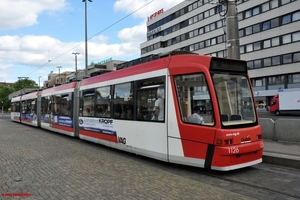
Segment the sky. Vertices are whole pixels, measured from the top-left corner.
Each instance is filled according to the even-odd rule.
[[[19,80],[18,77],[28,77],[29,79],[42,84],[47,78],[51,71],[58,73],[60,69],[56,66],[61,66],[60,73],[75,70],[75,56],[72,52],[78,52],[77,61],[78,69],[84,69],[85,61],[85,3],[80,0],[0,0],[0,82],[4,82],[13,83]],[[87,1],[87,26],[88,48],[88,63],[94,62],[96,63],[111,58],[114,60],[122,60],[126,61],[140,57],[140,44],[147,40],[146,36],[147,26],[146,28],[147,17],[162,8],[166,11],[185,0],[94,0],[91,2]]]

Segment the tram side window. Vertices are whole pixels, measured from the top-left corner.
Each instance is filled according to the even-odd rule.
[[[137,103],[137,120],[148,121],[164,121],[165,117],[165,81],[164,77],[157,77],[159,78],[149,79],[143,80],[138,82]]]
[[[19,110],[20,107],[19,104],[20,106],[19,102],[14,102],[11,104],[11,108],[12,112],[20,112],[20,108]]]
[[[51,104],[51,97],[49,96],[44,96],[46,97],[42,97],[41,104],[41,114],[50,114],[51,112],[51,108],[50,110]]]
[[[30,100],[24,100],[26,101],[22,101],[21,105],[21,109],[23,114],[30,114],[31,110],[30,112],[31,105],[30,104]]]
[[[181,116],[183,122],[188,123],[213,126],[214,124],[213,113],[211,99],[211,95],[210,95],[205,76],[204,74],[191,74],[187,75],[183,75],[175,76],[174,78],[179,105]]]
[[[96,89],[96,98],[95,113],[95,117],[99,117],[106,118],[110,117],[110,103],[111,99],[110,86],[105,86],[107,87],[101,87]]]
[[[51,122],[53,117],[53,114],[51,109],[52,105],[51,103],[52,101],[52,96],[44,96],[43,98],[42,96],[41,103],[41,117],[43,122]]]
[[[94,116],[94,107],[95,97],[95,93],[94,89],[90,90],[83,91],[82,100],[82,109],[80,111],[81,113],[79,114],[85,117],[90,116]]]
[[[63,116],[67,116],[71,117],[72,115],[72,95],[71,93],[69,94],[65,94],[61,95],[61,97],[59,107],[58,109],[60,110],[60,115]]]
[[[115,85],[114,96],[114,118],[117,119],[123,119],[132,120],[133,118],[133,83],[123,83],[125,84],[121,84]]]

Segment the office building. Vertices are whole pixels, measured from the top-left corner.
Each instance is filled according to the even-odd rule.
[[[240,49],[240,58],[247,61],[250,75],[257,103],[268,103],[273,96],[279,92],[285,92],[300,89],[300,1],[296,0],[240,0],[236,2],[238,24],[239,30],[238,30]],[[221,6],[216,3],[218,1],[204,0],[187,0],[168,10],[160,9],[152,15],[148,17],[147,28],[147,41],[141,44],[141,57],[153,54],[166,53],[175,50],[182,50],[189,51],[201,54],[223,57],[227,57],[226,36],[226,6]],[[221,2],[228,2],[225,0]]]

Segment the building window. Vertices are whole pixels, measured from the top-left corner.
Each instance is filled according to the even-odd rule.
[[[290,15],[286,15],[282,17],[282,25],[286,24],[291,22],[291,15],[289,14]]]
[[[218,36],[217,38],[217,42],[218,44],[223,42],[223,36]]]
[[[199,34],[203,34],[204,32],[204,28],[199,28]]]
[[[222,5],[217,5],[215,8],[215,13],[221,13],[222,11]]]
[[[261,32],[260,31],[260,24],[257,24],[253,26],[253,33]]]
[[[291,43],[291,34],[286,34],[288,35],[283,35],[282,38],[282,43],[284,44]]]
[[[248,60],[247,65],[249,69],[253,69],[254,67],[254,62],[253,61],[249,61]]]
[[[244,35],[244,29],[240,29],[242,30],[239,30],[239,37],[243,37]]]
[[[263,61],[264,67],[268,67],[271,66],[271,58],[267,58],[263,59]]]
[[[201,21],[203,18],[203,14],[201,12],[198,16],[198,20]]]
[[[263,43],[263,48],[270,48],[271,46],[271,41],[269,40],[265,40]]]
[[[248,18],[252,16],[252,9],[248,9],[250,10],[245,11],[245,18]]]
[[[263,30],[267,30],[270,29],[271,26],[270,21],[267,21],[263,23]]]
[[[265,12],[269,10],[270,8],[269,2],[262,4],[262,12]]]
[[[197,2],[196,1],[193,5],[193,9],[196,9],[198,5],[197,6]]]
[[[209,16],[209,11],[205,11],[204,14],[204,18],[208,18]]]
[[[198,16],[194,16],[193,21],[195,24],[198,20]]]
[[[179,37],[181,37],[181,41],[184,41],[186,39],[185,34],[183,34]]]
[[[283,63],[285,64],[293,62],[292,61],[292,54],[285,54],[287,55],[283,55]]]
[[[271,8],[272,9],[273,9],[277,7],[278,7],[278,0],[272,0],[271,2],[270,0]]]
[[[240,46],[240,52],[241,54],[244,53],[244,46]]]
[[[197,43],[194,45],[194,49],[197,50],[199,49],[199,43]]]
[[[273,38],[271,39],[273,48],[274,46],[278,46],[279,44],[279,40],[280,42],[279,37],[275,37],[277,38]]]
[[[199,35],[198,29],[194,30],[194,37],[195,37]]]
[[[300,32],[295,32],[297,33],[293,33],[292,36],[292,41],[295,42],[300,40]]]
[[[272,58],[272,64],[273,66],[281,64],[280,63],[280,56],[275,56],[273,57]]]
[[[217,51],[217,56],[220,57],[224,57],[224,52],[223,51],[219,51],[218,53]]]
[[[222,20],[218,20],[220,21],[217,21],[217,28],[221,28],[223,25],[223,24]]]
[[[292,17],[292,21],[295,21],[300,20],[300,11],[293,13]]]
[[[215,9],[214,8],[209,10],[210,16],[213,16],[215,13]]]
[[[205,43],[206,47],[209,47],[210,45],[210,39],[206,40]]]
[[[199,48],[201,49],[205,47],[204,44],[203,40],[202,42],[199,43]]]
[[[211,25],[210,23],[210,29],[211,31],[216,29],[215,24],[216,23],[212,23]]]
[[[211,39],[211,45],[215,45],[216,43],[216,38],[212,38],[214,39]]]
[[[259,14],[259,6],[258,6],[254,8],[253,7],[252,15],[254,16]]]
[[[291,1],[289,0],[281,0],[281,4],[283,5],[289,3]]]
[[[260,60],[255,60],[254,63],[254,68],[261,68],[261,60],[259,59]]]
[[[300,62],[300,52],[298,53],[294,53],[293,56],[293,62]]]
[[[194,51],[194,45],[190,45],[190,51]]]
[[[248,27],[245,29],[245,35],[249,35],[252,34],[252,26]]]
[[[253,45],[253,49],[256,50],[260,50],[261,48],[261,43],[259,42],[255,42]]]
[[[238,21],[244,20],[243,19],[243,12],[238,13],[238,14],[237,18],[238,16]]]
[[[252,52],[253,50],[253,44],[250,44],[246,45],[246,52]]]
[[[205,31],[206,33],[210,31],[210,26],[208,25],[204,27],[205,29]]]
[[[272,19],[271,22],[271,28],[278,27],[279,25],[279,18],[274,18],[276,19]]]

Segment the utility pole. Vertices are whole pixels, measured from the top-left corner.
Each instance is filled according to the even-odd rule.
[[[87,31],[87,0],[82,0],[83,3],[84,1],[85,5],[85,77],[89,76],[88,75],[88,46]],[[88,0],[90,2],[92,2],[92,0]]]
[[[41,76],[39,76],[39,90],[40,88],[40,82]]]
[[[226,43],[227,48],[228,58],[240,59],[240,47],[239,43],[238,26],[237,11],[236,4],[236,0],[223,0],[225,1],[219,0],[220,3],[224,5],[225,4],[227,11],[226,17],[227,27],[227,45]]]
[[[72,54],[76,55],[75,56],[75,74],[76,82],[78,80],[77,67],[77,55],[81,53],[78,52],[73,52]]]
[[[59,84],[61,84],[60,75],[60,68],[62,68],[62,66],[57,66],[57,67],[59,70]]]

